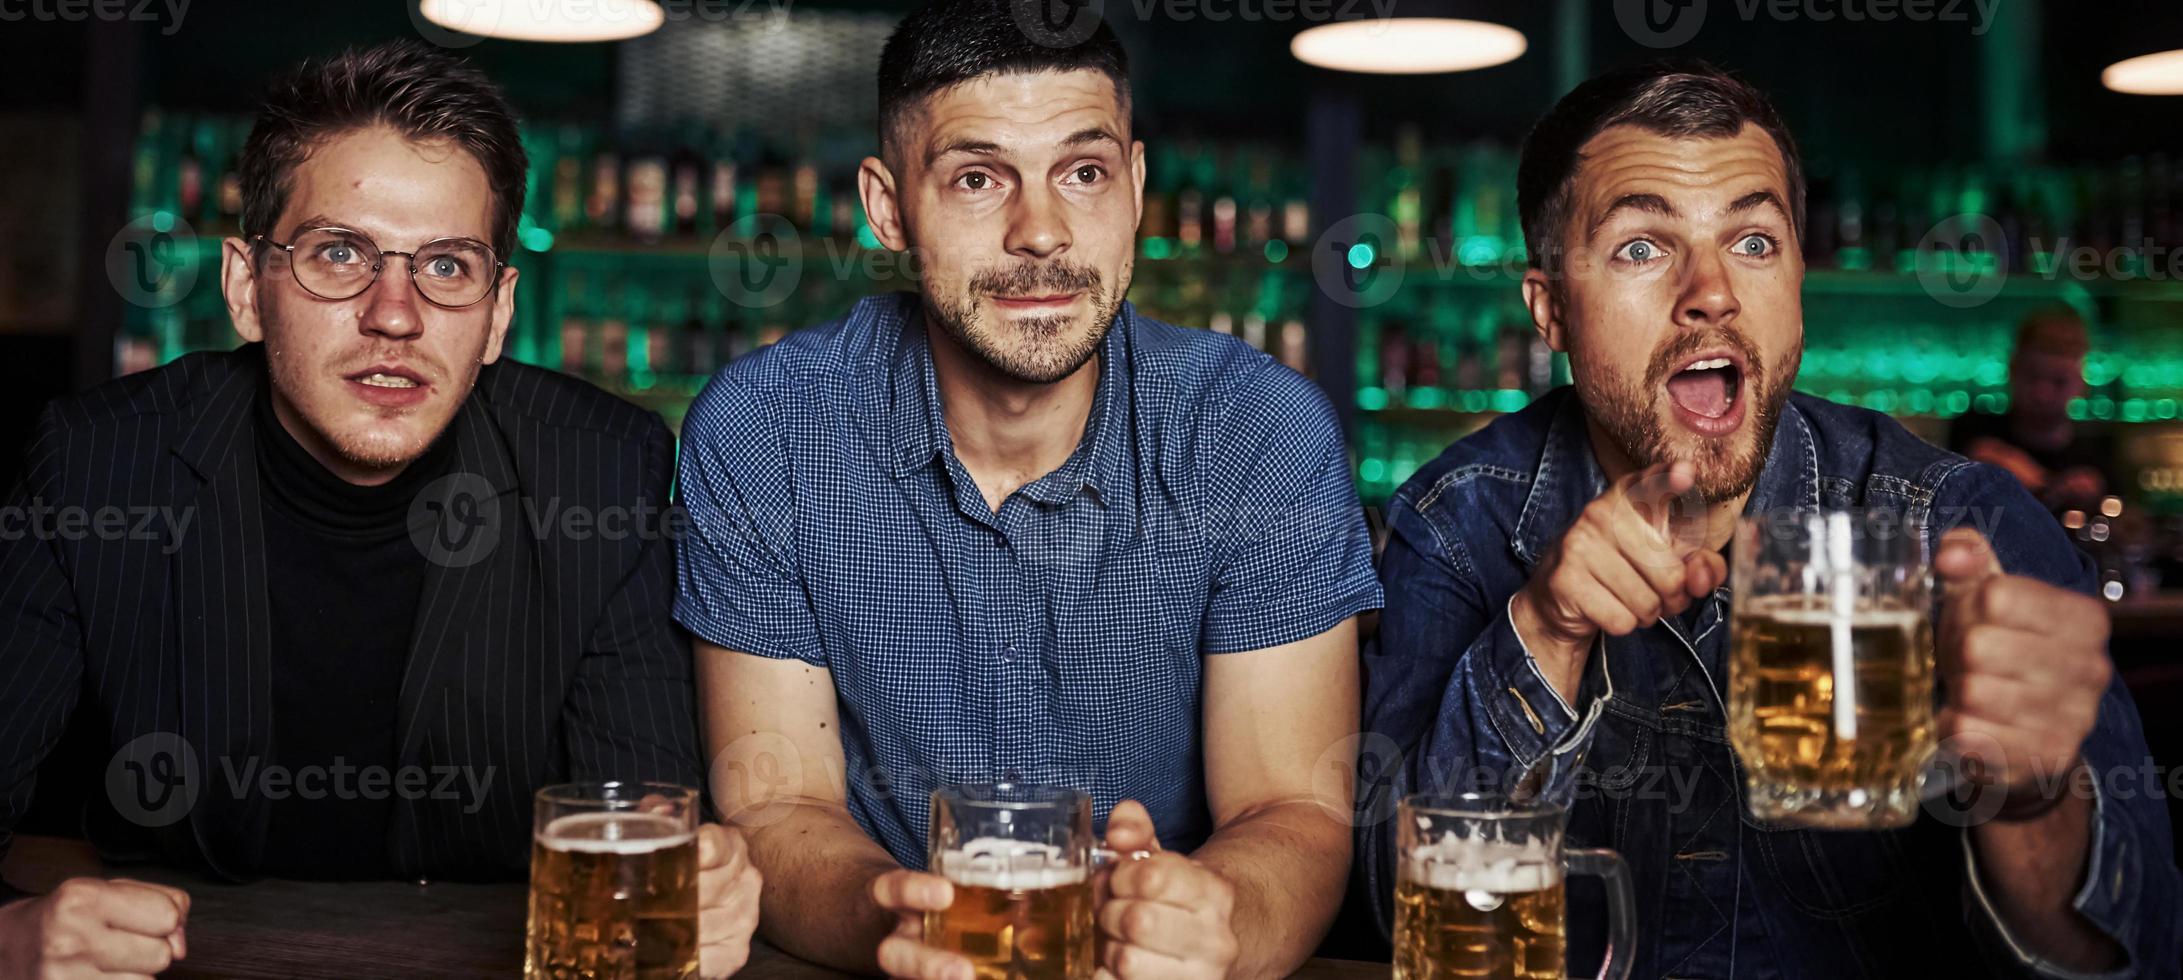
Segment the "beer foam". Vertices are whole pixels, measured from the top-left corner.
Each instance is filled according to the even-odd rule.
[[[1542,843],[1517,844],[1464,839],[1449,834],[1434,844],[1413,848],[1406,858],[1410,880],[1438,889],[1506,895],[1540,891],[1558,884],[1563,876],[1561,867]]]
[[[545,847],[558,851],[631,856],[651,853],[689,843],[696,835],[675,819],[657,815],[625,812],[575,814],[554,819],[536,838]]]
[[[1076,884],[1085,880],[1086,870],[1083,866],[1070,866],[1066,853],[1059,846],[1002,838],[987,837],[977,839],[941,853],[932,870],[957,884],[1013,891],[1028,891]]]
[[[1758,617],[1788,625],[1828,627],[1833,625],[1837,616],[1831,608],[1813,604],[1806,596],[1778,596],[1747,600],[1742,612],[1745,617]],[[1886,607],[1861,606],[1852,611],[1849,617],[1852,627],[1893,627],[1908,631],[1914,629],[1923,617],[1918,610],[1890,606]]]

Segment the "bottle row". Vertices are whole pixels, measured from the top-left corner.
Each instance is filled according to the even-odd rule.
[[[2183,167],[2162,153],[2100,165],[1956,166],[1876,170],[1812,160],[1804,244],[1808,267],[1907,272],[1915,268],[1921,243],[2009,273],[2074,269],[2091,278],[2183,277]],[[541,251],[572,235],[575,244],[699,244],[759,216],[777,216],[802,234],[877,248],[856,192],[856,168],[870,147],[865,129],[802,137],[789,147],[754,132],[694,127],[628,132],[576,123],[527,125],[523,139],[532,162],[523,226],[523,247]],[[1139,249],[1149,259],[1238,254],[1282,262],[1326,226],[1311,211],[1314,177],[1295,149],[1270,144],[1182,139],[1151,142]],[[1521,265],[1523,240],[1515,193],[1517,150],[1493,142],[1429,143],[1410,127],[1392,142],[1357,149],[1356,213],[1385,217],[1395,229],[1387,258],[1464,266]],[[132,178],[136,215],[170,212],[201,228],[232,229],[239,218],[242,198],[234,161],[249,127],[248,118],[152,110],[143,117]]]

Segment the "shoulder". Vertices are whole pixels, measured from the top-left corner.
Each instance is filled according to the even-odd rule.
[[[640,444],[664,432],[664,425],[654,413],[610,393],[585,380],[548,369],[503,360],[481,370],[474,393],[504,427],[532,428],[564,432],[588,432],[615,441]]]
[[[1198,429],[1203,444],[1244,452],[1290,445],[1320,449],[1341,444],[1340,422],[1332,404],[1316,383],[1234,336],[1164,322],[1132,312],[1129,323],[1133,370],[1172,400],[1160,409],[1163,416]]]
[[[1875,490],[1903,497],[1911,505],[1933,505],[1939,492],[1951,484],[1959,485],[1965,470],[1982,466],[1921,438],[1893,417],[1869,409],[1830,401],[1807,393],[1793,393],[1788,405],[1808,422],[1823,492],[1832,486],[1860,497]]]
[[[716,372],[693,403],[685,422],[685,433],[692,438],[722,435],[718,427],[742,421],[776,425],[804,415],[828,415],[858,402],[857,395],[873,393],[888,382],[893,358],[907,316],[913,312],[915,294],[897,293],[863,298],[845,316],[791,333],[775,343],[740,357]]]
[[[93,431],[131,423],[145,416],[190,417],[211,395],[245,372],[263,370],[262,356],[254,346],[229,351],[190,353],[162,367],[133,374],[52,401],[46,409],[46,426],[69,431]]]
[[[2013,574],[2025,575],[2068,588],[2089,592],[2096,580],[2088,558],[2070,542],[2051,513],[2006,471],[1930,444],[1887,415],[1799,393],[1792,397],[1792,405],[1810,420],[1824,491],[1831,483],[1836,497],[1858,505],[1888,500],[1922,512],[1934,538],[1955,527],[1972,527],[1992,543],[2005,568]]]
[[[1574,393],[1569,387],[1552,390],[1516,412],[1500,415],[1477,430],[1457,440],[1410,476],[1391,498],[1393,506],[1422,512],[1456,506],[1481,492],[1528,488],[1546,445],[1548,431]]]

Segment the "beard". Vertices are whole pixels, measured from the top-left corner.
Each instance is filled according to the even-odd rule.
[[[1751,491],[1761,473],[1801,358],[1800,346],[1790,350],[1768,367],[1748,340],[1734,332],[1680,335],[1657,348],[1640,384],[1602,364],[1572,364],[1580,399],[1589,417],[1639,469],[1677,457],[1664,416],[1667,378],[1689,357],[1707,349],[1725,345],[1738,350],[1746,367],[1737,396],[1748,399],[1746,424],[1727,438],[1691,437],[1696,443],[1688,458],[1695,471],[1694,489],[1709,505],[1731,501]]]
[[[1051,384],[1071,376],[1095,355],[1110,329],[1120,305],[1120,290],[1108,291],[1097,269],[1058,262],[1027,262],[975,274],[960,293],[928,295],[929,312],[956,344],[1005,377],[1027,384]],[[1082,292],[1090,299],[1094,319],[1087,329],[1073,331],[1078,319],[1069,314],[1035,316],[990,324],[982,314],[978,298],[988,295],[1004,297]]]

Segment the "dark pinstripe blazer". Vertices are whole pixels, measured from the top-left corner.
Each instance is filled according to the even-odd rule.
[[[53,403],[42,416],[30,446],[14,519],[0,519],[0,855],[32,795],[34,774],[75,711],[94,712],[115,754],[87,824],[105,850],[196,865],[224,877],[247,877],[258,863],[268,808],[248,766],[272,759],[269,676],[274,659],[313,651],[272,649],[264,562],[252,408],[267,375],[262,351],[257,346],[199,355]],[[669,619],[674,592],[671,542],[659,533],[673,466],[673,440],[660,420],[581,381],[506,362],[485,368],[451,429],[458,445],[453,474],[422,491],[412,527],[432,558],[411,636],[396,725],[400,763],[427,774],[398,800],[388,853],[403,876],[478,878],[520,875],[527,866],[534,789],[566,779],[659,779],[695,786],[701,776],[687,641]],[[50,519],[29,527],[24,516],[35,506],[86,508],[91,534]],[[457,771],[486,792],[438,792],[445,774]],[[110,506],[128,515],[98,531],[98,510]],[[571,511],[600,520],[597,526],[565,522]]]

